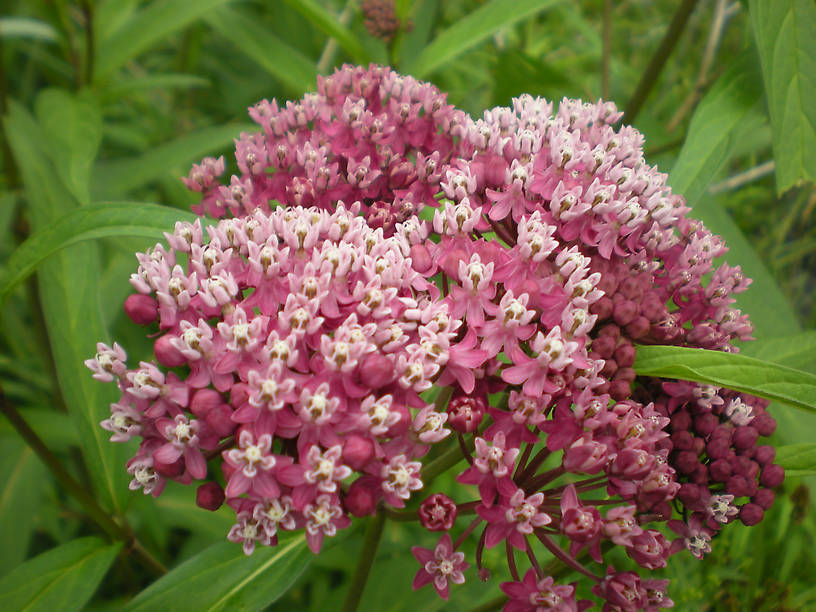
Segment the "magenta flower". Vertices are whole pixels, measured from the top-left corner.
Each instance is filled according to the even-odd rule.
[[[434,588],[440,597],[446,600],[449,598],[449,583],[462,584],[466,581],[463,572],[470,566],[464,560],[464,553],[454,551],[450,536],[446,533],[439,541],[433,551],[428,549],[417,546],[412,547],[411,552],[422,567],[414,577],[412,588],[416,590],[428,584],[433,583]]]

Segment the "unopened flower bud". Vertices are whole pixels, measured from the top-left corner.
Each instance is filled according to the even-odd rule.
[[[752,501],[762,508],[764,510],[768,510],[773,504],[775,496],[774,492],[770,489],[766,488],[762,488],[757,491],[757,493],[753,496]]]
[[[361,383],[370,388],[375,389],[382,387],[393,381],[395,369],[393,363],[386,356],[379,352],[372,352],[362,359],[359,370]]]
[[[345,498],[345,508],[354,516],[360,517],[375,514],[376,506],[382,494],[381,489],[378,485],[377,479],[364,476],[356,480],[350,485],[349,490]]]
[[[362,436],[357,434],[352,434],[347,437],[343,447],[343,462],[353,469],[361,471],[364,467],[374,456],[374,445],[371,438]]]
[[[448,497],[441,493],[436,493],[423,501],[418,510],[419,519],[422,526],[431,531],[446,531],[452,528],[455,522],[458,512],[456,504]]]
[[[183,354],[171,343],[172,336],[169,333],[158,338],[154,344],[154,353],[158,362],[167,367],[177,367],[186,363],[187,361]]]
[[[748,426],[743,426],[737,427],[734,433],[733,440],[734,446],[738,449],[744,450],[753,446],[756,442],[758,437],[758,433],[756,429],[750,425]]]
[[[448,416],[448,422],[453,429],[461,433],[471,433],[476,430],[481,423],[485,414],[486,406],[485,402],[481,397],[460,395],[451,399],[448,404],[447,408]]]
[[[704,436],[711,434],[719,423],[718,417],[710,413],[705,413],[697,416],[694,421],[694,426],[697,433]]]
[[[419,243],[413,245],[410,250],[410,255],[412,262],[413,269],[422,274],[430,270],[434,262],[428,249],[424,244]]]
[[[739,518],[745,526],[752,526],[761,522],[764,516],[764,511],[758,504],[752,503],[747,503],[741,507]]]
[[[720,482],[726,482],[730,477],[733,472],[731,462],[725,459],[717,459],[709,464],[709,472],[713,480]]]
[[[635,349],[633,345],[627,342],[623,343],[615,350],[614,357],[620,367],[630,367],[634,364],[635,358]]]
[[[775,457],[775,448],[769,445],[765,445],[756,448],[754,456],[754,460],[762,466],[768,463],[772,462]]]
[[[638,306],[635,302],[629,300],[625,300],[614,305],[612,315],[616,323],[621,326],[625,326],[634,320],[639,311]]]
[[[185,464],[184,457],[182,456],[172,463],[163,463],[154,457],[153,462],[153,469],[159,474],[168,478],[175,478],[182,475],[185,469]]]
[[[196,417],[205,418],[208,412],[224,403],[223,399],[220,393],[213,389],[205,388],[196,391],[192,396],[190,403],[190,410]]]
[[[616,339],[610,335],[602,335],[593,340],[591,346],[593,351],[597,353],[599,357],[606,360],[611,358],[615,352],[617,343]]]
[[[224,437],[232,434],[237,424],[231,420],[233,412],[229,405],[223,403],[207,412],[205,420],[217,436]]]
[[[760,483],[764,486],[770,488],[774,488],[782,484],[784,477],[784,470],[781,466],[774,464],[768,464],[763,467],[760,478]]]
[[[155,299],[147,295],[139,294],[132,294],[124,301],[124,309],[129,318],[139,325],[147,325],[157,320],[158,316],[158,305]]]
[[[637,316],[631,321],[625,327],[627,333],[631,338],[636,339],[642,338],[648,334],[651,328],[651,323],[645,316]]]
[[[776,428],[776,423],[772,416],[766,412],[763,412],[755,416],[750,425],[755,428],[759,434],[766,437],[772,435]]]
[[[223,503],[225,499],[225,493],[221,486],[215,482],[208,482],[198,486],[196,493],[196,504],[200,507],[207,510],[214,511],[218,509]]]

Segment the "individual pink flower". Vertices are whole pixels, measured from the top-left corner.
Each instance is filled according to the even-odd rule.
[[[411,552],[422,567],[415,576],[413,582],[413,589],[416,590],[428,584],[432,583],[438,595],[446,601],[449,597],[449,583],[462,584],[466,581],[463,572],[470,566],[464,560],[464,552],[454,552],[450,536],[446,533],[439,541],[433,550],[415,546],[411,548]]]

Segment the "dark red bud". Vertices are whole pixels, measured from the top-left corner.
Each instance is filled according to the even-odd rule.
[[[639,309],[637,303],[629,300],[624,301],[614,305],[613,310],[613,317],[616,323],[621,326],[625,326],[634,320],[639,313]]]
[[[760,506],[754,503],[747,503],[741,507],[739,518],[745,526],[752,526],[761,522],[764,516],[764,511]]]
[[[643,338],[650,332],[651,324],[647,318],[643,316],[637,316],[629,323],[625,327],[627,333],[631,338],[636,339]]]
[[[461,395],[451,399],[448,404],[447,408],[448,418],[448,424],[456,431],[463,433],[471,433],[477,429],[483,420],[486,409],[486,404],[483,398],[479,396],[467,396]]]
[[[345,508],[354,516],[360,517],[374,514],[379,500],[382,495],[381,488],[378,486],[377,479],[370,477],[361,477],[356,480],[350,485],[349,490],[345,498]]]
[[[423,501],[418,510],[419,519],[422,526],[431,531],[446,531],[452,528],[455,522],[458,512],[457,505],[448,497],[440,492],[429,497]]]
[[[602,335],[592,341],[591,348],[603,359],[611,359],[616,349],[617,339],[609,335]]]
[[[699,464],[697,454],[692,451],[681,451],[677,456],[674,462],[674,465],[678,471],[684,474],[692,474]]]
[[[223,503],[225,499],[225,493],[221,486],[215,482],[208,482],[198,486],[196,493],[196,504],[202,508],[211,511],[217,510]]]
[[[744,450],[750,448],[756,443],[758,436],[757,430],[749,425],[747,426],[740,426],[735,429],[733,440],[734,445],[737,449]]]
[[[704,413],[696,417],[694,421],[694,425],[696,432],[704,436],[711,434],[719,423],[718,417],[710,413]]]
[[[768,510],[773,504],[775,496],[774,492],[770,489],[766,488],[760,488],[751,500],[764,510]]]
[[[762,466],[773,461],[775,457],[775,448],[769,445],[765,445],[763,446],[757,447],[754,456],[754,460],[758,462]]]
[[[630,383],[623,380],[614,380],[609,387],[609,395],[616,401],[622,401],[629,398],[631,394],[631,390]]]
[[[612,316],[613,308],[613,302],[609,297],[603,296],[590,306],[590,313],[597,315],[599,322],[608,319]]]
[[[766,437],[772,435],[776,428],[776,423],[772,416],[766,412],[758,414],[752,421],[751,424],[757,431],[761,435]]]
[[[615,349],[614,357],[620,367],[630,367],[634,364],[635,358],[635,348],[631,343],[625,342]]]
[[[231,420],[233,412],[229,405],[223,403],[212,409],[206,414],[205,421],[217,436],[222,438],[232,434],[235,429],[237,424]]]
[[[770,488],[778,487],[784,480],[784,470],[781,466],[774,464],[766,464],[763,468],[761,473],[760,482],[763,486]]]
[[[709,471],[712,479],[718,482],[726,482],[732,474],[732,467],[731,462],[725,459],[717,459],[709,464]]]
[[[625,279],[620,283],[619,290],[628,300],[640,301],[643,296],[644,291],[643,288],[643,283],[637,278],[630,277]]]
[[[154,470],[159,474],[167,478],[175,478],[182,475],[184,473],[186,465],[183,456],[182,456],[172,463],[164,463],[159,461],[154,458],[153,465]]]

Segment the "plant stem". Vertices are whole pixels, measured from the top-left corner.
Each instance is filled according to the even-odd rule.
[[[463,459],[462,450],[457,446],[455,446],[432,461],[422,470],[424,486],[427,487],[433,479],[437,476],[458,463]],[[467,443],[467,448],[472,449],[473,445],[472,438],[471,442]]]
[[[316,65],[318,74],[323,74],[330,68],[337,50],[338,44],[334,38],[330,38],[327,42]],[[338,22],[343,25],[347,25],[351,20],[353,12],[356,7],[356,0],[349,0],[338,18]]]
[[[667,30],[661,43],[643,74],[639,83],[629,102],[625,107],[624,116],[628,123],[633,123],[657,80],[668,58],[676,46],[679,39],[698,0],[682,0],[672,21]]]
[[[59,460],[44,443],[7,399],[0,383],[0,409],[17,432],[52,473],[63,488],[78,501],[90,518],[113,540],[123,541],[135,553],[137,558],[148,568],[158,574],[166,573],[167,569],[139,543],[129,526],[118,523],[102,508],[97,503],[89,493],[87,488],[81,485],[62,465]]]
[[[366,530],[363,544],[358,563],[353,574],[350,586],[342,607],[342,612],[355,612],[358,608],[369,573],[375,559],[377,549],[382,533],[385,521],[385,515],[382,510],[378,510],[377,514],[369,520]]]

